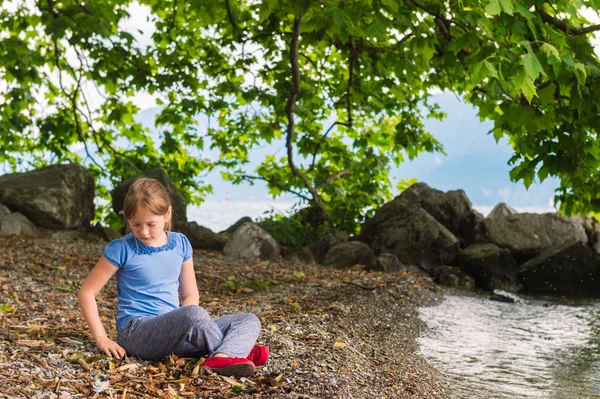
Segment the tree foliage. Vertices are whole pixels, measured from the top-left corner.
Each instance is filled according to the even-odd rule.
[[[543,1],[539,0],[420,0],[290,1],[217,1],[141,0],[155,27],[150,45],[145,45],[122,27],[132,2],[128,0],[40,0],[34,3],[14,1],[2,5],[0,18],[0,73],[5,81],[0,87],[0,161],[19,167],[25,153],[32,166],[61,161],[81,161],[73,150],[76,144],[85,145],[87,166],[97,176],[110,177],[114,182],[155,166],[162,166],[191,199],[199,200],[210,188],[202,184],[199,174],[221,167],[224,176],[234,182],[265,180],[273,196],[287,191],[328,211],[335,226],[355,232],[358,221],[391,196],[390,168],[425,151],[443,151],[438,141],[424,129],[423,119],[444,116],[430,100],[436,90],[452,90],[477,107],[481,118],[494,121],[493,135],[498,139],[506,135],[514,149],[511,177],[527,185],[554,175],[562,180],[556,196],[566,213],[600,209],[599,180],[600,143],[596,134],[600,127],[598,61],[589,37],[600,27],[592,25],[582,15],[600,8],[600,0]],[[155,121],[161,136],[157,141],[133,117],[138,111],[131,100],[138,92],[154,94],[162,108]],[[281,152],[267,156],[255,170],[248,170],[249,152],[266,143],[281,143]],[[208,116],[208,129],[198,130],[198,115]],[[102,99],[94,106],[89,93],[94,89]],[[209,157],[210,150],[219,152],[219,157]]]

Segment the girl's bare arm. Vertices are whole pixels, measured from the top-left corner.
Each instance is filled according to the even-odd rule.
[[[99,316],[96,297],[102,289],[118,269],[103,256],[90,273],[80,288],[78,295],[78,300],[84,316],[93,337],[99,349],[109,356],[120,358],[125,355],[125,350],[112,340],[108,336]]]

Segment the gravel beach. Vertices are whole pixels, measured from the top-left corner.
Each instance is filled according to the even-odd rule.
[[[225,259],[218,253],[195,251],[194,261],[202,305],[215,317],[232,313],[254,313],[261,319],[263,328],[258,342],[270,346],[271,359],[250,378],[237,380],[216,375],[198,366],[200,359],[169,357],[160,362],[147,362],[134,357],[121,360],[111,359],[99,353],[90,337],[76,300],[76,290],[101,255],[105,243],[78,233],[44,231],[39,238],[0,238],[0,398],[68,398],[72,397],[121,398],[150,397],[173,398],[193,397],[210,398],[233,397],[310,398],[453,398],[451,384],[422,358],[416,340],[425,328],[418,316],[418,307],[434,305],[443,294],[427,275],[415,267],[402,274],[367,272],[358,266],[342,271],[318,265],[277,262],[253,262]],[[114,337],[114,316],[117,312],[114,278],[105,288],[98,299],[100,314],[110,335]]]

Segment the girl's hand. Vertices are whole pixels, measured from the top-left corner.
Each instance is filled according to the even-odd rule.
[[[106,336],[96,339],[96,344],[98,348],[102,351],[108,356],[114,357],[120,359],[125,356],[126,353],[124,349],[114,341]]]

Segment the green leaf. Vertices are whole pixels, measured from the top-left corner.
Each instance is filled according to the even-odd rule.
[[[4,304],[0,304],[0,311],[3,313],[9,313],[14,312],[14,307],[13,309],[10,305]]]
[[[514,9],[513,8],[513,4],[512,0],[500,0],[500,3],[502,10],[503,11],[508,14],[512,16],[513,14]],[[516,0],[518,1],[520,0]]]
[[[498,74],[496,69],[493,64],[486,60],[484,60],[474,65],[471,80],[473,84],[477,84],[487,77],[491,77],[498,78]]]
[[[560,59],[560,55],[557,49],[552,45],[548,43],[544,43],[541,47],[541,49],[544,53],[548,55],[550,54],[554,55],[557,59]]]
[[[502,12],[502,8],[499,0],[490,0],[490,1],[486,7],[485,10],[486,13],[492,16],[498,15]]]
[[[533,97],[537,95],[535,86],[533,81],[529,75],[517,75],[514,79],[515,84],[515,88],[521,92],[526,98],[530,104]]]
[[[541,74],[545,76],[545,74],[537,56],[532,52],[528,52],[523,58],[523,64],[525,68],[526,73],[532,80],[536,80],[539,76]]]

